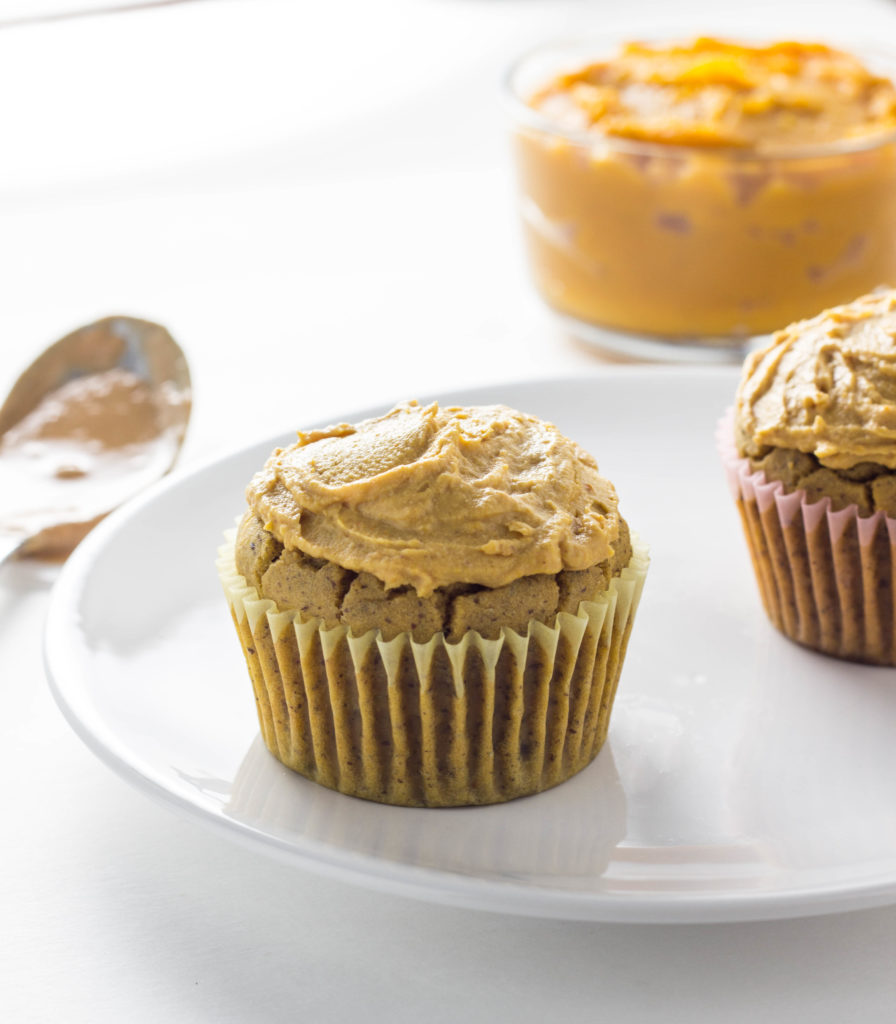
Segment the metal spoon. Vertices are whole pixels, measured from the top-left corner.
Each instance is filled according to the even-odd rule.
[[[77,329],[48,348],[20,375],[0,410],[0,564],[13,554],[63,558],[106,513],[170,470],[182,445],[191,408],[190,375],[183,352],[165,328],[153,322],[115,315]]]

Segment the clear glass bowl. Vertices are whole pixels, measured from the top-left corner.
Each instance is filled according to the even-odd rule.
[[[750,340],[885,284],[896,284],[896,131],[866,139],[800,147],[765,155],[743,150],[667,145],[565,130],[528,105],[528,100],[559,74],[572,72],[618,51],[618,40],[547,45],[525,55],[512,66],[506,79],[524,234],[535,284],[546,303],[575,335],[604,347],[643,357],[739,360]],[[896,75],[896,60],[841,46],[860,58],[870,69],[891,79]]]

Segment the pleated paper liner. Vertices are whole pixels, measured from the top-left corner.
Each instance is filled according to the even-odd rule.
[[[834,512],[830,498],[809,502],[803,489],[787,493],[782,482],[767,480],[764,473],[754,471],[747,459],[739,457],[734,446],[731,412],[719,424],[717,439],[725,470],[740,516],[764,608],[771,622],[785,635],[800,644],[842,659],[885,665],[896,665],[896,624],[893,594],[894,566],[896,562],[896,520],[880,512],[863,517],[855,504]]]
[[[458,806],[501,802],[555,786],[591,763],[605,741],[618,680],[649,562],[646,547],[634,536],[631,564],[594,601],[582,603],[577,614],[559,613],[552,628],[533,620],[524,636],[506,628],[498,640],[486,640],[473,630],[452,645],[440,633],[424,644],[404,633],[387,642],[377,630],[355,638],[342,626],[326,630],[318,619],[305,620],[263,598],[235,571],[233,530],[220,551],[218,569],[252,680],[262,736],[268,749],[286,766],[327,787],[370,800],[409,806]]]

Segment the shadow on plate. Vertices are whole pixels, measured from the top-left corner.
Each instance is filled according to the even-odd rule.
[[[369,802],[332,791],[299,776],[275,761],[259,737],[251,746],[238,771],[224,812],[232,820],[306,849],[319,845],[375,859],[481,877],[519,877],[534,874],[552,876],[552,883],[560,887],[567,876],[573,884],[583,876],[597,877],[604,871],[617,844],[625,837],[627,804],[610,749],[606,747],[590,767],[552,790],[506,803],[484,807],[426,809],[397,807]]]

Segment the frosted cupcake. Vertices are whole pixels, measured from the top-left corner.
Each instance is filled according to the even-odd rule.
[[[646,551],[621,518],[614,487],[600,475],[593,458],[549,424],[501,406],[444,409],[411,402],[363,423],[298,434],[295,445],[275,451],[247,488],[248,510],[220,553],[219,568],[254,687],[262,735],[269,750],[288,767],[330,788],[372,800],[401,805],[442,806],[494,803],[541,791],[570,777],[593,760],[606,738],[612,704],[647,566]]]
[[[765,348],[750,355],[745,362],[734,411],[720,433],[721,448],[741,516],[764,606],[772,622],[788,637],[811,648],[843,658],[886,665],[896,665],[896,631],[894,627],[893,566],[896,555],[896,290],[876,292],[779,331]]]

